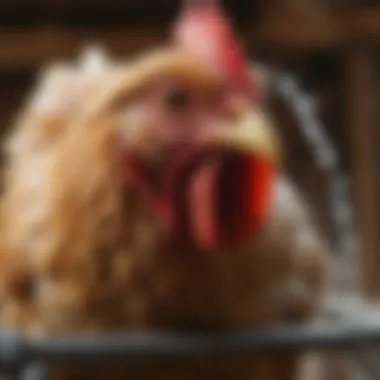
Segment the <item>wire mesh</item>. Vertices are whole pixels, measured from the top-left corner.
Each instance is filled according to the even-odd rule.
[[[331,208],[331,215],[335,223],[335,233],[337,237],[337,243],[334,248],[334,252],[341,255],[345,254],[349,254],[356,251],[356,241],[354,225],[354,216],[352,207],[351,192],[349,176],[340,169],[340,158],[337,150],[332,143],[321,121],[317,116],[317,105],[313,97],[303,91],[295,77],[287,73],[275,70],[271,70],[269,73],[271,87],[277,92],[287,104],[289,108],[293,113],[298,122],[297,125],[305,140],[309,147],[315,162],[321,170],[325,172],[328,179],[329,201]]]

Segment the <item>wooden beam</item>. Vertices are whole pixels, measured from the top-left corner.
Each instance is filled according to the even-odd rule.
[[[88,41],[98,41],[105,42],[109,48],[119,54],[124,53],[129,54],[161,42],[165,35],[165,29],[168,25],[161,24],[156,27],[143,28],[139,27],[103,28],[93,27],[69,28],[60,22],[60,26],[54,27],[16,27],[3,28],[0,32],[0,68],[35,68],[45,61],[61,56],[67,56],[72,54]],[[255,46],[293,51],[297,49],[305,49],[309,50],[345,48],[362,43],[375,45],[380,43],[380,10],[376,10],[326,14],[320,13],[316,15],[282,11],[275,14],[262,14],[258,28],[252,28],[244,33],[249,46]],[[58,9],[66,2],[56,2],[51,8]],[[135,0],[131,4],[127,2],[128,6],[137,8]],[[113,3],[119,3],[119,0],[109,0]],[[80,5],[76,8],[73,3],[74,9],[82,9]],[[44,23],[41,13],[40,22]],[[171,1],[166,1],[170,5]]]
[[[113,29],[107,28],[87,28],[83,29],[59,27],[41,27],[36,29],[28,28],[9,28],[0,30],[0,70],[35,70],[48,61],[56,59],[72,57],[80,51],[82,47],[91,42],[103,43],[110,52],[119,55],[128,55],[140,52],[150,47],[154,47],[165,42],[167,32],[164,27],[152,27],[148,29],[138,28],[117,28]],[[326,35],[322,38],[306,34],[301,38],[290,35],[284,35],[280,38],[264,34],[259,36],[251,34],[246,38],[248,46],[271,46],[272,43],[281,45],[282,49],[289,49],[300,46],[313,47],[336,46],[340,44]]]
[[[351,39],[356,42],[360,42],[368,44],[378,44],[380,41],[380,8],[373,8],[375,9],[359,10],[360,11],[347,12],[345,15],[345,22],[349,25],[350,29]]]
[[[296,11],[293,9],[289,9],[282,7],[274,7],[264,12],[258,26],[256,37],[261,43],[282,46],[289,48],[298,47],[306,47],[310,48],[321,47],[325,48],[339,46],[343,44],[346,38],[346,34],[340,19],[329,14],[320,12],[310,12]]]
[[[109,51],[117,55],[129,55],[160,44],[165,40],[165,31],[159,28],[153,29],[117,29],[113,30],[89,29],[81,30],[58,28],[60,29],[48,28],[41,28],[36,31],[32,31],[28,29],[4,30],[0,32],[0,69],[25,70],[34,70],[38,68],[43,64],[51,60],[72,57],[76,55],[83,47],[89,43],[99,43],[104,44]]]
[[[51,27],[27,28],[16,27],[3,28],[0,32],[0,69],[21,69],[34,70],[45,62],[55,58],[71,56],[77,52],[82,46],[91,41],[102,42],[115,54],[131,54],[161,43],[165,39],[167,25],[147,28],[134,27],[108,28],[89,27],[85,28]],[[380,43],[380,10],[369,12],[357,12],[357,16],[352,13],[306,18],[299,14],[282,12],[270,17],[264,15],[258,29],[252,29],[245,33],[248,47],[276,48],[291,52],[298,49],[304,49],[308,50],[346,48],[364,40],[370,43]]]
[[[349,11],[345,12],[325,13],[321,12],[317,13],[290,12],[283,9],[264,14],[257,28],[250,30],[249,35],[250,44],[267,45],[275,48],[290,49],[306,49],[310,50],[317,49],[346,48],[361,44],[372,46],[380,45],[380,7],[369,10]]]
[[[377,211],[378,207],[374,163],[375,159],[375,128],[374,89],[375,77],[373,57],[370,50],[358,49],[351,52],[349,56],[347,74],[349,99],[348,104],[352,150],[353,154],[353,165],[355,181],[356,203],[356,208],[358,216],[359,240],[360,249],[358,262],[362,288],[365,294],[371,298],[378,298],[380,294],[380,268],[379,239],[377,219]]]

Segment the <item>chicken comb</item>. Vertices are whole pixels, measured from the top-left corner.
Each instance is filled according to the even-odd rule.
[[[184,2],[178,18],[174,24],[173,35],[175,44],[181,49],[191,52],[212,66],[222,77],[226,82],[227,86],[233,91],[237,91],[251,96],[256,101],[256,85],[249,69],[247,58],[242,45],[239,41],[232,26],[231,22],[217,1],[213,0],[207,0],[203,1],[195,0],[188,0]]]

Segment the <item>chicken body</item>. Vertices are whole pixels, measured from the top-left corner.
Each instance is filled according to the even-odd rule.
[[[2,326],[21,328],[30,333],[45,337],[82,333],[95,333],[141,329],[190,328],[233,330],[274,326],[289,322],[307,322],[318,312],[323,287],[327,256],[327,250],[313,223],[310,211],[298,192],[284,175],[276,180],[273,206],[268,221],[252,241],[228,253],[209,254],[197,247],[175,239],[169,239],[163,233],[146,200],[134,187],[126,186],[120,173],[117,148],[120,138],[119,115],[114,106],[120,107],[120,101],[109,100],[114,85],[94,99],[93,106],[84,109],[57,139],[31,153],[28,160],[10,159],[6,190],[2,203],[2,237],[1,244],[3,308]],[[97,377],[146,379],[156,370],[168,379],[221,379],[292,380],[295,374],[296,358],[288,355],[280,358],[232,358],[221,363],[200,361],[195,364],[153,365],[146,369],[132,365],[126,365],[128,377],[118,365],[103,371],[96,370]],[[121,97],[130,125],[134,117],[138,96],[131,90],[134,96]],[[81,374],[67,373],[61,369],[57,378],[86,378],[81,366]],[[96,378],[92,372],[87,378]]]

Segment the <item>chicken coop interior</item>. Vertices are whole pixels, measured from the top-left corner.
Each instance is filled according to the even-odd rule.
[[[380,2],[372,0],[228,0],[221,2],[231,19],[253,64],[263,69],[264,99],[284,143],[286,158],[285,168],[302,190],[316,215],[318,225],[329,240],[334,257],[330,295],[335,308],[341,299],[343,305],[359,298],[374,304],[380,299],[380,204],[378,198],[380,191],[380,171],[377,145],[380,140],[378,125],[380,54]],[[42,67],[50,62],[75,58],[85,45],[101,44],[115,57],[131,57],[147,49],[164,44],[168,36],[168,31],[179,10],[180,2],[172,0],[28,0],[2,0],[0,4],[0,107],[1,137],[6,135]],[[342,351],[316,362],[313,368],[296,380],[375,380],[380,379],[379,352],[372,350],[369,354],[361,355],[359,342],[358,349],[348,356]],[[291,102],[282,94],[275,76],[269,81],[272,71],[280,74],[284,84],[288,78],[294,84]],[[295,107],[303,103],[310,113],[295,115]],[[317,131],[304,129],[305,123],[316,124]],[[270,377],[263,380],[294,380],[289,377],[274,378]],[[329,156],[334,158],[334,166],[329,165]],[[2,149],[2,163],[5,156]],[[317,132],[323,132],[322,138]]]

